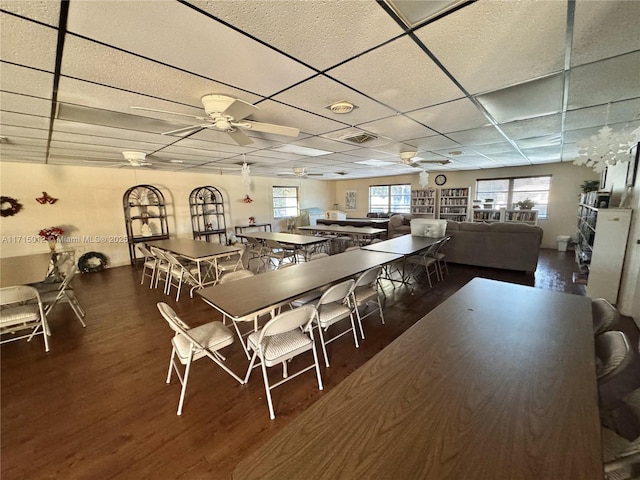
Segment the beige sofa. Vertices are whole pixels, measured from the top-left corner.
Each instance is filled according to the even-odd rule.
[[[532,272],[536,271],[540,246],[544,230],[539,226],[534,226],[522,223],[481,223],[448,221],[446,232],[453,237],[441,249],[445,253],[447,262],[486,267]]]
[[[387,228],[387,238],[392,238],[397,235],[402,235],[406,234],[411,233],[410,221],[412,217],[410,214],[395,214],[390,217]]]

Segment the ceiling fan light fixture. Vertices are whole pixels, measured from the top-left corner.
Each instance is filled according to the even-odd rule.
[[[130,161],[134,161],[141,162],[145,160],[146,158],[146,153],[142,152],[130,151],[123,151],[122,154],[125,160]]]
[[[333,113],[338,114],[345,114],[349,113],[353,110],[358,107],[351,103],[343,100],[343,101],[336,102],[326,107]]]

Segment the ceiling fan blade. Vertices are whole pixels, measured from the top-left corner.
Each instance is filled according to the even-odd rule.
[[[298,137],[300,130],[296,128],[272,124],[257,122],[249,121],[245,121],[238,126],[245,128],[256,131],[281,135],[293,137]]]
[[[194,125],[187,127],[185,127],[167,132],[163,132],[162,135],[171,135],[198,129],[202,128],[206,128],[213,125],[210,123],[206,123],[204,124]]]
[[[221,115],[228,115],[232,117],[237,121],[241,120],[250,115],[258,111],[259,108],[249,103],[239,99],[235,99],[234,102],[229,105]]]
[[[235,130],[225,132],[238,144],[238,145],[243,146],[253,143],[253,141],[245,134],[240,130],[239,129],[235,129]]]
[[[204,121],[205,121],[209,118],[188,114],[186,114],[162,110],[143,107],[140,107],[132,106],[131,109],[133,109],[153,112],[174,115],[182,116],[196,119]]]

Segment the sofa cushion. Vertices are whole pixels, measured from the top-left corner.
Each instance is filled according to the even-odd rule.
[[[392,216],[389,220],[389,227],[394,228],[398,227],[402,225],[403,225],[404,219],[402,215],[397,214]]]

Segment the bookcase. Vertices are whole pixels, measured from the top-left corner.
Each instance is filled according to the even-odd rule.
[[[532,225],[537,225],[538,217],[538,210],[531,210],[509,209],[505,209],[504,212],[503,222],[509,222],[526,223]]]
[[[483,222],[488,223],[503,222],[503,210],[497,209],[472,209],[472,222]]]
[[[460,188],[442,188],[439,190],[438,217],[440,219],[455,221],[466,221],[469,216],[470,202],[470,187],[462,187]]]
[[[618,209],[598,208],[585,204],[579,204],[578,211],[575,253],[576,260],[588,274],[586,278],[587,283],[586,292],[589,297],[594,298],[604,297],[613,304],[617,304],[617,299],[631,220],[631,209]]]
[[[436,189],[425,189],[421,190],[411,190],[411,203],[410,210],[412,215],[423,218],[430,218],[434,219],[436,214]]]

